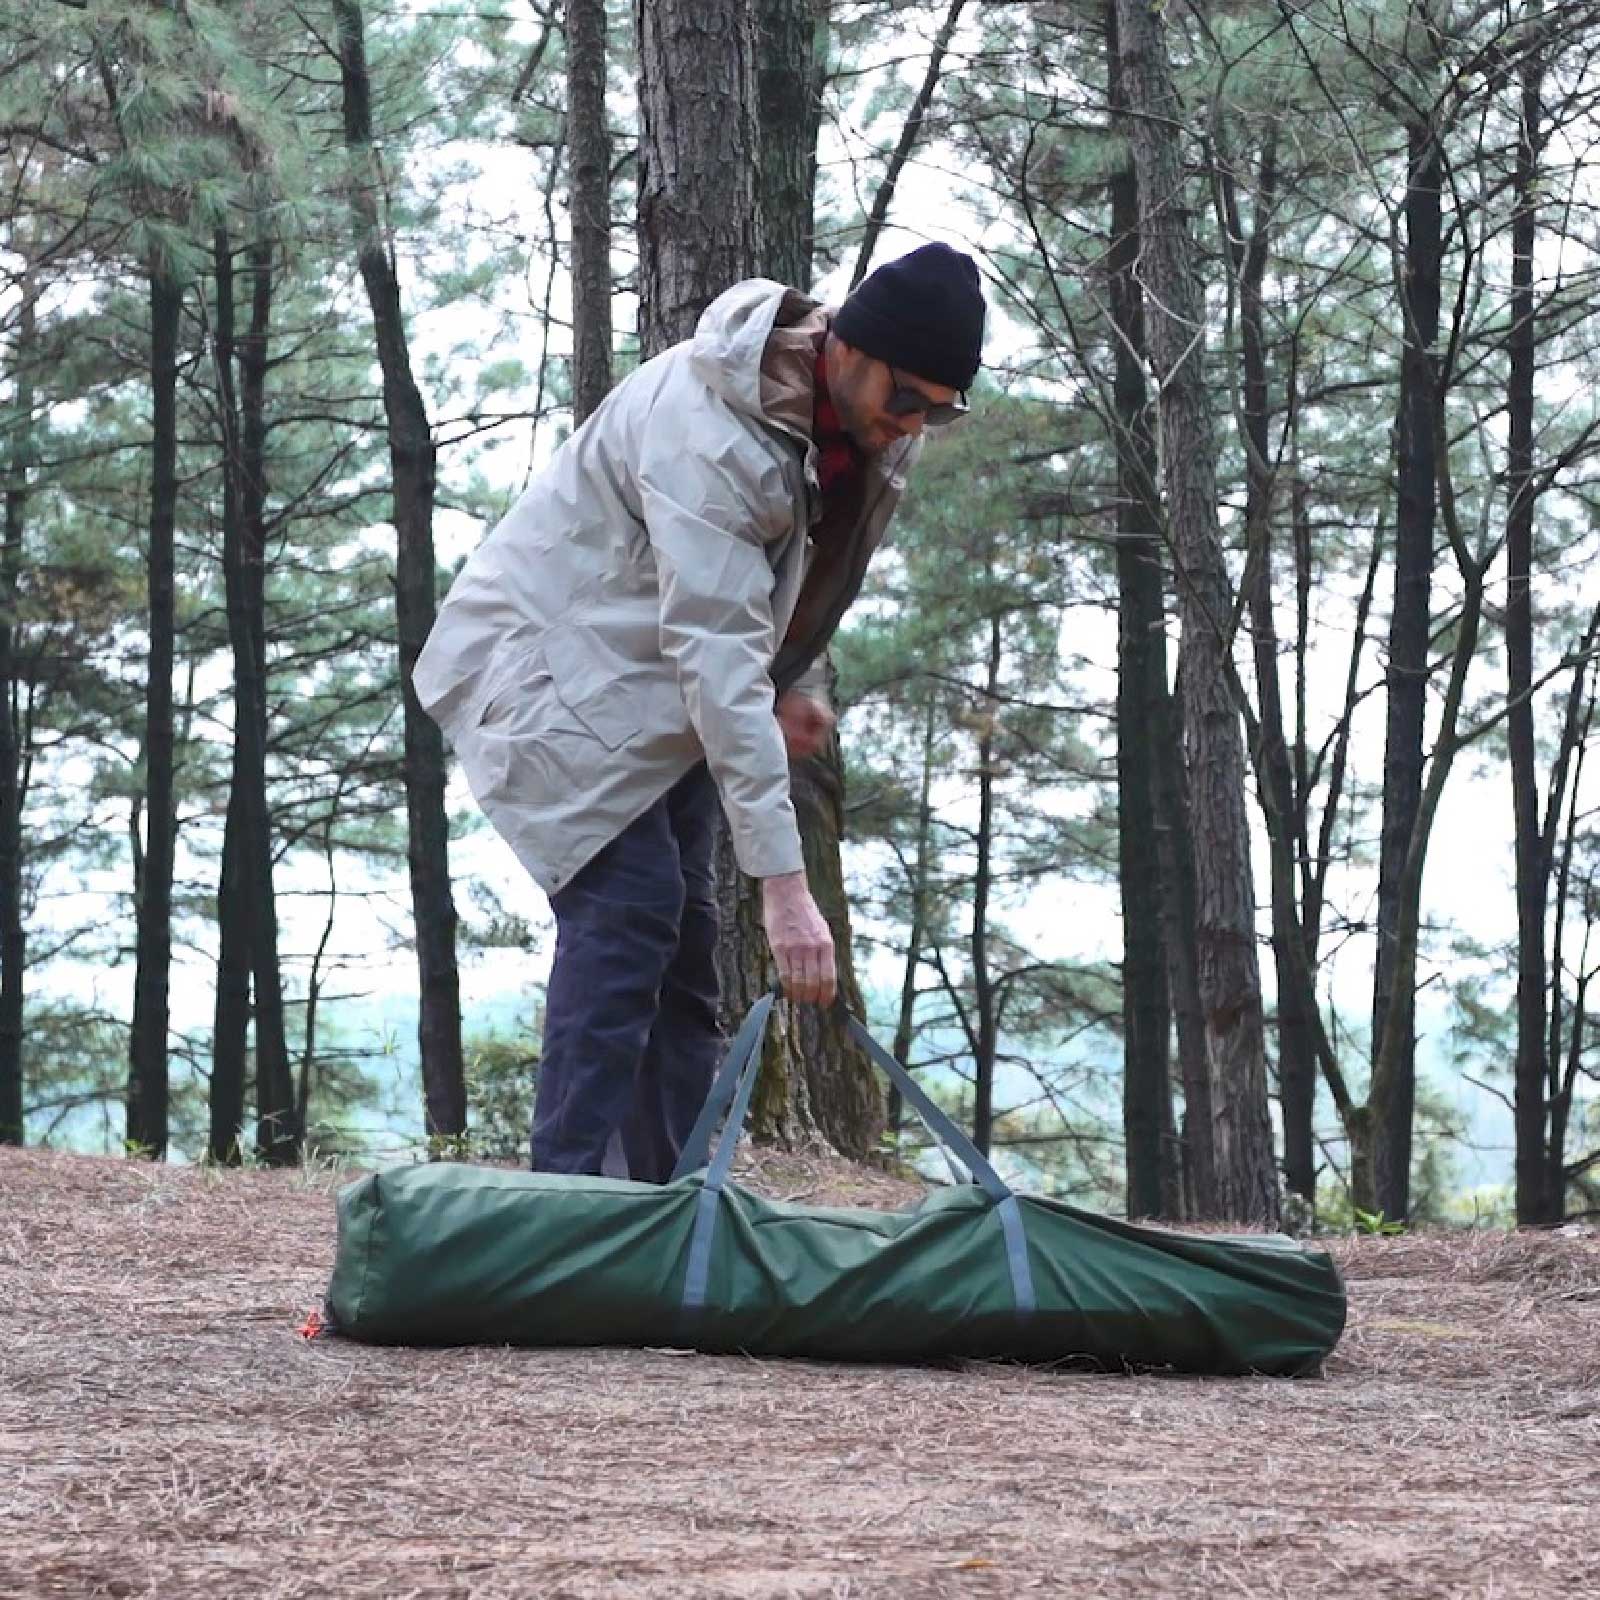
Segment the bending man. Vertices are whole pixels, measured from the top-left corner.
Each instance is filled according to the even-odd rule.
[[[702,1103],[719,1054],[713,844],[719,797],[741,870],[761,880],[765,929],[787,994],[829,1004],[836,988],[831,934],[807,887],[787,760],[815,753],[831,728],[821,653],[851,603],[898,500],[923,427],[958,416],[979,365],[985,306],[971,259],[936,243],[876,270],[834,312],[768,279],[729,288],[702,315],[694,337],[644,364],[610,393],[463,566],[414,670],[415,692],[452,742],[479,805],[550,899],[558,927],[531,1141],[535,1169],[596,1174],[619,1142],[632,1178],[663,1182]]]

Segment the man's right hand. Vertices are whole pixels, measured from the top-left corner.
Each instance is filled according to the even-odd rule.
[[[837,989],[832,934],[809,890],[804,871],[762,879],[764,925],[784,991],[792,1000],[831,1005]]]

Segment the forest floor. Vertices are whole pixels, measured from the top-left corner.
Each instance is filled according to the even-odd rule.
[[[1212,1380],[1056,1373],[986,1364],[896,1369],[614,1350],[380,1349],[295,1332],[326,1286],[335,1243],[331,1175],[158,1168],[124,1161],[1,1150],[0,1168],[0,1597],[469,1597],[473,1600],[842,1597],[1177,1596],[1510,1597],[1593,1594],[1600,1565],[1600,1237],[1471,1233],[1333,1242],[1351,1292],[1351,1326],[1320,1380]],[[747,1179],[773,1193],[892,1206],[910,1188],[845,1164],[776,1157]]]

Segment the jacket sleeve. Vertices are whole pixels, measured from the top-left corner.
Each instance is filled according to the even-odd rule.
[[[657,568],[660,593],[660,646],[677,671],[679,688],[728,816],[736,858],[745,873],[761,878],[803,870],[803,854],[791,799],[787,754],[776,718],[770,670],[777,646],[772,605],[774,574],[770,550],[792,532],[795,513],[789,488],[778,463],[725,404],[702,394],[691,409],[658,402],[644,425],[637,476],[643,520]]]

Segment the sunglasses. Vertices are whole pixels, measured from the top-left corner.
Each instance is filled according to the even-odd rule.
[[[888,366],[894,386],[884,408],[889,415],[900,417],[922,414],[928,426],[936,427],[948,424],[967,414],[970,409],[964,392],[959,393],[956,400],[949,402],[936,402],[919,389],[905,383],[897,369]]]

